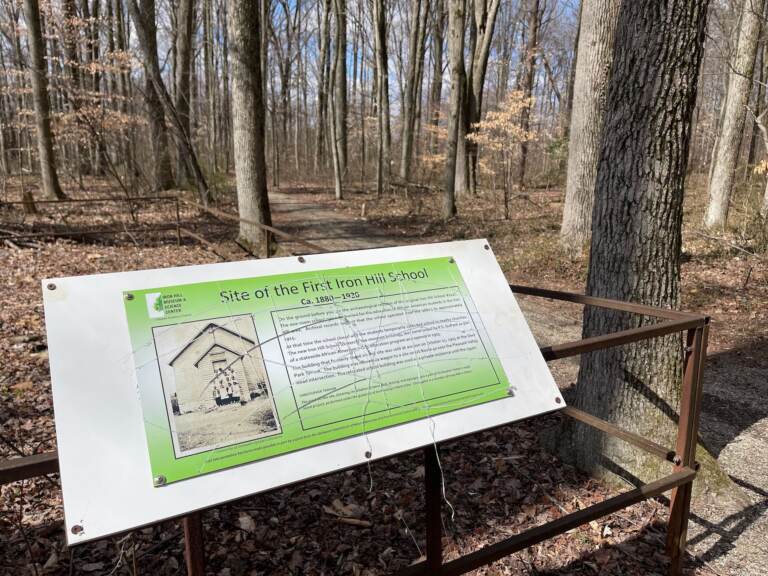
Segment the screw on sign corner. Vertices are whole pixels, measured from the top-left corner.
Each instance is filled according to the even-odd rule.
[[[167,481],[166,477],[162,475],[160,475],[154,478],[154,486],[158,487],[161,486],[165,485]]]
[[[48,283],[47,285],[47,289],[50,290],[55,290],[56,288],[56,284],[54,283]]]
[[[306,261],[304,257],[299,255],[298,260],[301,263],[305,263]]]
[[[131,293],[127,293],[125,296],[126,300],[130,301],[134,299],[134,295]]]
[[[75,535],[79,535],[83,533],[84,529],[82,525],[78,524],[71,526],[71,533]]]
[[[490,246],[487,244],[485,244],[484,247],[484,249],[488,251],[490,250]]]
[[[561,404],[562,403],[562,399],[560,397],[556,397],[555,400],[555,401],[557,404]]]
[[[370,451],[366,451],[365,453],[365,457],[366,459],[370,459],[372,456],[372,452]]]

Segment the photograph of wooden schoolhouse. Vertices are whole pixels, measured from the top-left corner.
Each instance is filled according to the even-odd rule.
[[[182,323],[174,326],[157,327],[153,330],[169,416],[172,421],[175,448],[179,457],[279,433],[280,429],[268,376],[251,315],[240,315],[230,317]]]

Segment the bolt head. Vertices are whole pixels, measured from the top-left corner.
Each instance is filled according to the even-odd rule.
[[[82,525],[76,524],[71,527],[71,533],[75,535],[79,535],[79,534],[83,533],[84,529]]]
[[[134,295],[131,293],[129,293],[125,295],[126,300],[130,301],[134,299]]]
[[[306,260],[305,259],[303,256],[299,256],[298,259],[299,262],[301,263],[305,263]]]
[[[157,487],[165,485],[167,481],[166,477],[164,475],[160,475],[154,478],[154,486]]]
[[[47,289],[50,290],[55,290],[56,288],[56,284],[54,283],[48,283],[47,285]]]
[[[366,451],[365,453],[365,457],[366,459],[370,459],[372,456],[372,452],[370,451]]]
[[[562,399],[560,397],[556,397],[555,400],[555,401],[557,404],[561,404],[562,403]]]

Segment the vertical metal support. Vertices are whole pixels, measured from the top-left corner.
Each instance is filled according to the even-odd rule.
[[[681,398],[676,452],[681,460],[675,471],[683,467],[695,468],[695,457],[698,435],[702,393],[702,378],[705,359],[709,327],[707,322],[704,326],[688,330],[686,337],[683,383]],[[667,538],[667,550],[670,556],[670,576],[681,576],[685,554],[692,488],[693,484],[689,482],[673,490],[671,498]]]
[[[425,486],[426,533],[426,562],[429,575],[439,574],[442,563],[442,520],[441,516],[442,486],[441,472],[435,445],[424,448]]]
[[[185,551],[185,559],[188,576],[205,576],[205,560],[203,530],[201,512],[194,512],[182,518],[182,523],[184,531]]]
[[[181,233],[180,216],[180,209],[179,202],[178,198],[175,198],[176,225],[177,239],[177,245],[181,247],[182,241]]]

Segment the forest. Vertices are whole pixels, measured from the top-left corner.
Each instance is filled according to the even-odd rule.
[[[40,279],[478,238],[487,238],[509,283],[707,314],[711,320],[696,458],[701,470],[694,486],[685,574],[755,576],[768,573],[768,304],[768,0],[409,0],[0,0],[0,463],[57,449]],[[424,558],[423,465],[412,453],[229,504],[204,512],[208,574],[390,574]],[[441,444],[444,553],[451,558],[658,477],[659,463],[553,415]],[[174,520],[82,546],[66,547],[59,476],[54,474],[0,484],[0,574],[180,574],[185,564],[182,526]],[[679,338],[667,337],[552,362],[550,366],[567,404],[623,426],[664,446],[674,445],[686,352]],[[477,574],[655,574],[664,573],[668,500],[652,499],[502,559]],[[521,294],[519,303],[541,347],[653,324],[650,318]]]

